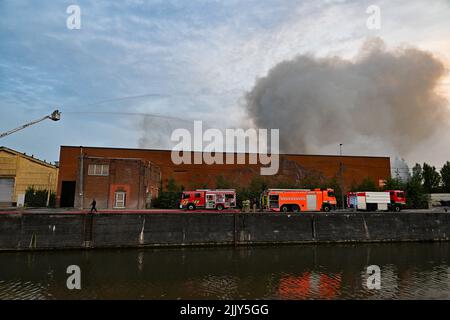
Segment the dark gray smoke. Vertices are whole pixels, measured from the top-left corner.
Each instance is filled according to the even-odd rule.
[[[414,48],[400,48],[388,51],[381,39],[374,39],[365,43],[356,58],[350,61],[339,58],[319,58],[309,55],[301,55],[290,61],[285,61],[272,68],[266,77],[258,79],[254,87],[247,95],[246,105],[249,116],[258,128],[280,128],[280,147],[282,151],[291,153],[320,151],[324,146],[342,143],[354,146],[353,151],[367,152],[381,149],[406,154],[418,143],[431,136],[439,126],[448,122],[447,101],[436,93],[435,88],[446,72],[443,63],[431,54]]]

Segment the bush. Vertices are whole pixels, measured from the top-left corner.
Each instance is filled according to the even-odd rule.
[[[169,177],[167,184],[164,189],[161,182],[161,191],[158,197],[153,202],[153,207],[161,209],[172,209],[179,208],[179,204],[181,197],[183,187],[177,185],[173,177]]]
[[[153,202],[153,206],[154,208],[165,209],[172,209],[179,208],[179,204],[181,197],[181,192],[168,191],[164,191],[160,193],[158,198],[156,198]]]
[[[49,191],[45,189],[36,189],[32,186],[27,188],[25,195],[25,206],[30,207],[46,207],[48,194]],[[49,207],[55,207],[56,199],[56,194],[53,192],[51,192],[50,195],[49,203]]]

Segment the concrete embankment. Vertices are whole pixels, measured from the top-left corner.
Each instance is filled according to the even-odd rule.
[[[164,214],[160,213],[146,214],[97,214],[92,216],[84,214],[60,214],[42,213],[4,214],[0,215],[0,250],[19,250],[128,247],[161,246],[275,244],[294,243],[350,242],[404,241],[450,241],[450,214],[443,212],[404,212],[398,213],[384,212],[326,213],[277,214],[273,213],[205,213],[195,212]]]

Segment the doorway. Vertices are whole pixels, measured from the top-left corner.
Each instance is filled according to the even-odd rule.
[[[61,196],[60,203],[60,207],[74,207],[75,194],[76,186],[76,181],[62,181]]]

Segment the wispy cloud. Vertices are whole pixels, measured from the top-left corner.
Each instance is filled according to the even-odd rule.
[[[56,105],[64,112],[61,123],[44,123],[5,139],[1,143],[54,160],[58,158],[59,144],[110,145],[136,147],[142,134],[140,123],[144,120],[129,116],[80,114],[69,113],[76,111],[108,111],[147,112],[194,119],[203,119],[216,126],[236,126],[245,123],[246,115],[241,104],[245,92],[251,89],[258,77],[262,77],[277,63],[308,52],[321,56],[337,55],[351,58],[366,39],[375,36],[383,38],[388,45],[396,46],[403,43],[431,51],[450,63],[450,6],[448,1],[357,1],[294,1],[288,0],[248,1],[138,1],[104,2],[87,0],[75,2],[81,7],[82,26],[80,30],[66,29],[67,7],[73,1],[1,1],[0,9],[3,14],[0,25],[0,127],[5,129],[51,111]],[[382,10],[382,27],[380,31],[367,30],[366,25],[366,8],[371,4],[378,4]],[[139,98],[113,101],[92,106],[92,102],[134,96]],[[38,144],[36,139],[51,136],[51,143]]]

